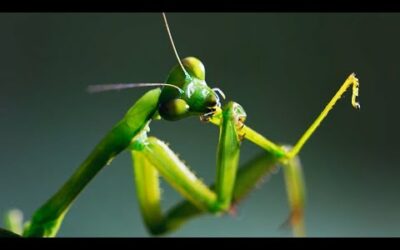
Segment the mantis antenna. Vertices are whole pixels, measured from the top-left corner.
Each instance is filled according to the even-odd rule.
[[[181,93],[183,93],[183,90],[175,85],[164,83],[115,83],[111,84],[107,84],[93,85],[88,86],[88,92],[91,93],[102,92],[112,90],[118,90],[131,88],[144,87],[164,86],[167,86],[172,87],[176,89]]]
[[[88,92],[90,93],[105,92],[103,91],[118,90],[132,88],[143,87],[166,86],[172,87],[176,89],[181,93],[185,92],[180,88],[175,85],[171,84],[163,83],[114,83],[112,84],[108,84],[92,85],[88,86]],[[172,35],[169,26],[165,13],[164,12],[162,13],[165,25],[173,50],[178,61],[180,66],[182,69],[186,77],[191,77],[185,69],[181,61],[178,53],[176,49]],[[219,92],[224,99],[225,97],[223,93],[223,92],[218,89],[217,88],[218,94]]]
[[[176,57],[185,75],[185,76],[189,76],[188,72],[185,69],[181,61],[178,53],[175,46],[174,42],[169,26],[166,16],[166,15],[163,11],[162,13],[165,25],[170,41]]]

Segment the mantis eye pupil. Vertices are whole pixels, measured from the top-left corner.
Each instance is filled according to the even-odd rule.
[[[207,108],[212,108],[216,106],[217,104],[217,99],[215,95],[213,94],[209,94],[211,95],[208,95],[206,99],[205,104]]]

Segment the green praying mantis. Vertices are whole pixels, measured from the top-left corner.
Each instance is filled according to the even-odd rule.
[[[202,214],[210,213],[218,216],[228,212],[251,191],[262,178],[273,170],[276,165],[282,166],[285,180],[290,210],[288,221],[295,236],[305,236],[304,216],[305,188],[302,169],[298,155],[302,148],[336,103],[347,90],[352,87],[351,104],[358,110],[360,106],[357,100],[359,83],[354,74],[350,74],[338,91],[311,125],[292,147],[278,145],[249,127],[245,124],[246,113],[240,104],[230,101],[223,105],[224,93],[218,88],[210,88],[205,80],[205,68],[202,62],[194,57],[188,57],[181,60],[175,47],[165,13],[162,13],[169,39],[178,62],[169,73],[164,83],[143,83],[96,85],[89,87],[89,91],[94,92],[135,87],[157,87],[145,93],[129,110],[125,115],[104,137],[96,146],[86,159],[58,191],[34,213],[31,219],[22,226],[21,216],[15,211],[10,212],[6,221],[8,231],[1,229],[0,233],[8,236],[43,237],[55,237],[67,212],[79,194],[92,179],[119,154],[126,150],[131,153],[134,169],[134,174],[137,196],[144,222],[151,235],[160,235],[174,231],[191,219]],[[149,135],[151,122],[163,120],[168,121],[178,121],[190,116],[198,116],[202,122],[215,125],[219,128],[219,140],[217,148],[217,171],[215,184],[208,186],[193,173],[164,142],[155,137]],[[161,205],[161,194],[159,184],[160,175],[186,199],[172,208],[164,214]],[[240,145],[243,140],[249,140],[267,152],[239,168]]]

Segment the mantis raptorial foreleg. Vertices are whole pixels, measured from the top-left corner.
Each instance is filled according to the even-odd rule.
[[[226,212],[251,190],[260,179],[264,175],[279,161],[277,157],[273,157],[268,164],[261,165],[261,161],[266,159],[256,160],[237,172],[240,142],[245,135],[242,131],[245,115],[236,103],[231,102],[219,113],[220,131],[217,158],[217,177],[215,185],[209,188],[193,174],[165,143],[153,137],[148,138],[145,134],[132,144],[132,155],[134,163],[135,180],[138,200],[145,223],[151,233],[156,235],[168,232],[178,227],[189,219],[204,212]],[[285,178],[291,211],[289,220],[296,236],[304,235],[303,211],[304,199],[304,184],[300,165],[297,157],[280,163],[284,165]],[[159,173],[190,202],[179,205],[163,216],[161,205],[161,193],[159,187]],[[280,153],[273,151],[274,155]]]
[[[134,161],[135,177],[137,189],[137,194],[144,220],[150,231],[156,234],[167,231],[168,217],[163,218],[161,214],[160,195],[160,191],[158,185],[158,176],[157,171],[166,179],[168,183],[184,196],[188,200],[201,210],[213,213],[227,211],[231,205],[236,176],[239,157],[240,138],[238,132],[240,129],[244,114],[236,103],[230,102],[224,109],[222,113],[223,118],[221,123],[217,157],[217,175],[215,187],[215,191],[207,186],[193,174],[165,143],[153,137],[145,138],[139,138],[142,140],[133,142],[132,156]]]
[[[159,184],[159,173],[156,167],[152,163],[148,161],[145,155],[139,151],[135,150],[131,150],[131,152],[133,163],[134,177],[134,181],[136,188],[136,193],[139,205],[143,220],[147,228],[151,234],[156,235],[166,231],[164,227],[164,222],[165,218],[162,212],[161,201],[161,192]]]

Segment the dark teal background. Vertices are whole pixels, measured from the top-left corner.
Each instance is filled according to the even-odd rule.
[[[294,144],[351,72],[356,72],[360,80],[360,112],[350,106],[350,92],[340,102],[301,152],[308,192],[306,224],[309,236],[400,236],[400,171],[397,157],[399,138],[398,128],[399,114],[397,102],[400,82],[400,14],[267,13],[263,14],[196,13],[184,14],[170,13],[168,17],[175,41],[181,57],[196,56],[205,63],[209,86],[221,88],[229,99],[241,103],[248,113],[247,124],[274,141]],[[108,14],[1,14],[0,20],[0,215],[13,207],[21,208],[27,217],[58,189],[106,132],[146,90],[140,89],[94,94],[85,92],[87,85],[118,82],[163,82],[175,61],[160,14],[156,13]],[[64,220],[59,236],[147,236],[138,208],[132,176],[132,168],[129,154],[124,153],[94,179],[79,197]],[[282,173],[278,172],[240,205],[237,217],[226,216],[219,218],[207,216],[192,221],[171,236],[290,236],[290,231],[278,229],[288,213]],[[153,122],[151,133],[166,141],[208,183],[213,182],[215,171],[215,152],[218,136],[218,128],[200,123],[197,117],[178,122]],[[245,141],[240,161],[249,160],[261,150]],[[163,182],[165,207],[173,204],[181,198]]]

